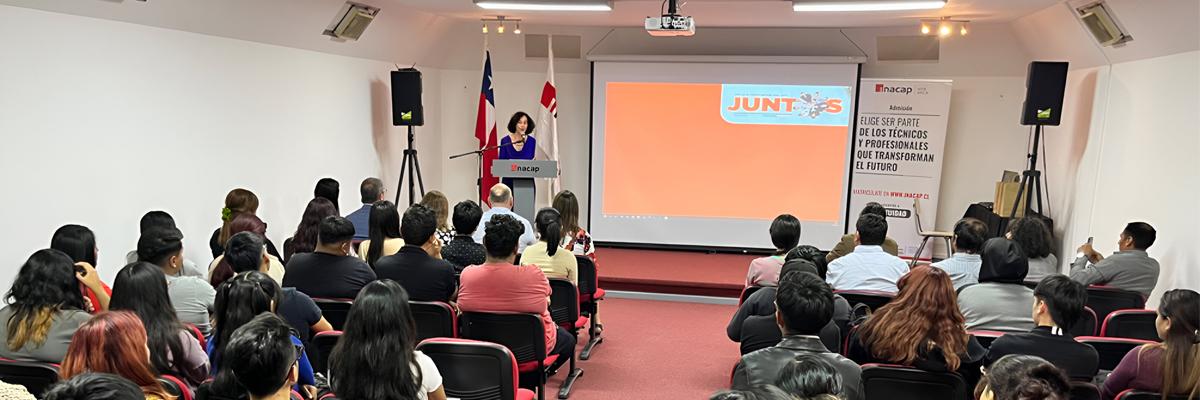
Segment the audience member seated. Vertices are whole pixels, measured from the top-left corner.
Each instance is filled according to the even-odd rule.
[[[789,251],[785,258],[785,262],[797,259],[802,259],[810,261],[817,269],[817,274],[823,279],[827,279],[828,263],[825,259],[825,253],[814,246],[810,245],[799,245]]]
[[[340,183],[335,179],[326,177],[319,179],[314,188],[314,198],[324,198],[330,201],[334,205],[336,210],[340,210],[339,202],[340,204]]]
[[[119,375],[139,385],[147,400],[173,399],[162,386],[147,353],[147,334],[140,320],[135,314],[127,311],[102,312],[79,327],[73,337],[67,353],[60,367],[60,376],[64,379],[69,379],[77,375],[87,373],[110,373]]]
[[[1062,371],[1044,359],[1029,355],[1009,355],[1001,358],[991,365],[976,389],[979,400],[1069,400],[1070,384]]]
[[[440,242],[436,235],[436,215],[434,211],[417,203],[404,212],[401,233],[406,244],[394,255],[381,258],[376,263],[375,272],[380,279],[391,279],[403,285],[410,297],[416,301],[452,302],[457,289],[454,266],[440,258]]]
[[[266,241],[266,224],[255,215],[243,214],[235,218],[230,225],[231,238],[243,232],[256,235]],[[226,254],[225,253],[213,260],[209,267],[210,284],[215,288],[235,274],[229,263],[225,261]],[[268,264],[268,270],[262,271],[275,279],[277,283],[281,283],[286,269],[277,257],[267,254]]]
[[[1132,389],[1163,393],[1169,395],[1184,395],[1195,399],[1200,393],[1200,351],[1200,293],[1186,289],[1175,289],[1164,293],[1159,305],[1156,327],[1162,343],[1147,344],[1128,352],[1104,382],[1101,396],[1106,400],[1112,399],[1125,389]]]
[[[864,213],[856,223],[857,233],[855,237],[858,244],[851,253],[830,262],[828,267],[827,282],[836,290],[868,290],[892,293],[897,292],[897,281],[908,272],[909,268],[905,262],[896,256],[885,252],[881,246],[885,240],[888,227],[885,218],[873,213]]]
[[[474,240],[471,236],[477,228],[482,217],[482,209],[474,201],[466,200],[455,205],[452,220],[456,234],[451,241],[443,245],[441,253],[442,258],[454,265],[457,274],[468,266],[483,264],[486,260],[486,253],[482,245]]]
[[[799,355],[816,354],[840,373],[842,381],[841,390],[848,400],[860,400],[864,398],[861,388],[859,366],[852,361],[828,350],[817,335],[831,321],[834,310],[834,298],[831,289],[815,273],[789,272],[779,284],[775,301],[778,306],[776,313],[776,322],[784,335],[783,340],[773,347],[762,349],[742,356],[733,373],[732,385],[735,389],[776,382],[781,375],[780,371]]]
[[[396,254],[406,244],[401,236],[400,221],[400,215],[395,204],[386,200],[381,200],[370,206],[369,239],[359,243],[357,253],[359,258],[368,263],[372,268],[376,268],[376,262],[382,257]]]
[[[24,386],[6,383],[7,382],[0,381],[0,399],[11,400],[37,400]]]
[[[857,244],[855,234],[845,234],[830,252],[825,255],[827,263],[831,263],[834,260],[850,253],[854,251]],[[874,214],[886,219],[886,209],[880,204],[876,202],[868,202],[861,211],[859,217],[868,214]],[[894,256],[899,256],[899,246],[897,242],[886,235],[884,240],[880,245],[883,251]]]
[[[227,350],[226,344],[230,343],[237,330],[257,315],[265,313],[277,314],[276,305],[281,303],[279,286],[266,275],[256,271],[241,273],[222,284],[218,291],[217,306],[214,316],[214,331],[207,344],[209,357],[213,366],[211,371],[219,377],[220,368],[227,366],[222,360],[223,354],[235,354]],[[315,385],[314,372],[306,355],[302,352],[298,360],[299,366],[299,382],[296,388],[299,393],[312,392],[313,389],[305,387]],[[289,335],[293,345],[303,348],[301,340],[288,329]]]
[[[592,239],[588,232],[578,225],[580,209],[578,201],[574,193],[568,190],[564,190],[555,195],[552,201],[552,207],[560,213],[560,221],[563,229],[562,242],[562,247],[578,256],[585,256],[596,261]]]
[[[307,344],[312,334],[333,330],[332,325],[323,317],[320,309],[310,297],[292,287],[281,287],[281,299],[276,308],[277,313],[291,326],[303,343]],[[232,236],[226,248],[227,259],[234,273],[239,274],[250,271],[257,271],[263,273],[268,268],[270,256],[264,251],[262,238],[249,232],[244,232]]]
[[[1054,239],[1053,234],[1041,218],[1019,218],[1009,223],[1006,237],[1017,242],[1029,260],[1029,272],[1025,279],[1026,283],[1036,284],[1046,277],[1052,275],[1060,274],[1060,269],[1057,258],[1053,253]]]
[[[251,191],[244,189],[238,188],[230,191],[225,198],[224,207],[221,211],[222,226],[212,233],[209,244],[213,259],[223,254],[225,244],[232,235],[228,230],[230,222],[240,214],[256,214],[259,203],[258,197]],[[280,253],[271,241],[267,238],[267,247],[268,253],[280,259]]]
[[[1119,251],[1106,258],[1094,249],[1091,244],[1083,244],[1078,251],[1085,256],[1076,259],[1071,266],[1070,274],[1071,278],[1086,285],[1105,285],[1114,288],[1138,292],[1147,298],[1157,283],[1160,270],[1158,261],[1148,256],[1146,250],[1156,241],[1156,230],[1145,222],[1133,222],[1128,224],[1120,235],[1118,246]]]
[[[143,235],[147,232],[158,229],[174,228],[178,229],[172,216],[168,212],[156,210],[157,211],[150,211],[143,215],[139,223],[139,235]],[[183,264],[182,274],[186,276],[194,276],[203,279],[206,275],[206,271],[202,269],[189,259],[184,259]],[[137,250],[135,249],[126,254],[126,264],[131,264],[140,261],[137,254]]]
[[[966,320],[967,330],[985,330],[1016,333],[1028,331],[1035,326],[1029,310],[1034,306],[1034,291],[1023,284],[1028,268],[1027,259],[1016,242],[1003,238],[992,238],[983,245],[979,283],[963,287],[958,293],[958,306]]]
[[[769,228],[772,243],[775,247],[775,252],[771,256],[756,258],[749,264],[745,286],[775,286],[778,282],[786,253],[798,244],[801,232],[801,224],[797,218],[789,214],[784,214],[776,217]]]
[[[843,394],[842,374],[820,355],[816,354],[801,354],[789,363],[781,370],[776,386],[798,399],[809,400],[848,400]]]
[[[151,230],[142,235],[138,243],[139,259],[153,264],[162,269],[168,284],[168,293],[177,316],[182,323],[195,325],[206,337],[210,332],[209,314],[214,305],[215,290],[209,283],[200,278],[181,275],[183,256],[182,233],[174,228]]]
[[[546,207],[538,211],[535,218],[535,228],[538,234],[538,242],[528,247],[522,255],[521,263],[527,265],[535,265],[542,269],[547,278],[557,278],[566,279],[578,285],[578,262],[574,254],[560,246],[562,232],[559,213],[553,208]]]
[[[318,233],[321,221],[328,216],[337,215],[336,207],[328,199],[317,197],[309,201],[298,225],[292,236],[284,241],[284,264],[296,254],[313,252],[316,246]]]
[[[296,361],[307,359],[302,347],[297,345],[287,325],[275,315],[265,312],[256,316],[231,334],[226,347],[228,356],[222,361],[221,370],[213,381],[202,386],[197,392],[197,400],[218,399],[246,399],[251,400],[290,399],[292,387],[302,381],[303,365]]]
[[[330,356],[330,379],[332,391],[341,399],[418,399],[445,400],[442,378],[432,359],[414,348],[418,341],[408,296],[404,288],[395,281],[384,279],[367,285],[355,300],[348,316],[342,335]]]
[[[420,204],[434,211],[436,216],[436,221],[437,227],[436,234],[438,238],[443,244],[449,242],[455,236],[455,232],[450,226],[448,221],[449,217],[449,204],[445,195],[438,190],[433,190],[424,194],[420,202]]]
[[[351,299],[357,296],[358,291],[368,283],[376,279],[376,274],[365,262],[349,254],[354,233],[354,226],[347,219],[337,216],[327,216],[321,223],[318,234],[318,244],[314,252],[295,255],[289,262],[282,286],[293,287],[309,296],[321,298],[338,298]]]
[[[796,400],[796,398],[779,388],[772,385],[761,385],[750,388],[741,390],[731,390],[719,391],[709,398],[709,400]]]
[[[965,218],[955,223],[952,241],[952,248],[953,252],[950,258],[931,264],[935,267],[945,270],[950,276],[956,290],[964,286],[978,283],[980,268],[982,262],[979,253],[984,243],[987,239],[987,226],[982,222],[973,218]]]
[[[58,250],[44,249],[36,252],[23,264],[5,298],[7,305],[0,310],[0,336],[6,339],[0,346],[0,357],[18,361],[33,361],[51,363],[60,363],[67,351],[72,336],[79,326],[89,319],[89,314],[84,309],[84,299],[79,289],[80,279],[70,257]],[[92,271],[90,275],[95,278],[96,273]]]
[[[76,263],[83,263],[94,269],[96,265],[97,253],[94,234],[90,229],[79,225],[64,225],[53,233],[50,248],[64,252]],[[111,288],[98,279],[95,279],[96,288],[90,288],[81,281],[80,286],[81,293],[85,298],[85,310],[92,314],[108,309],[112,292]]]
[[[1069,332],[1073,326],[1082,316],[1087,299],[1087,293],[1083,285],[1063,275],[1051,275],[1042,280],[1034,291],[1033,318],[1037,326],[1027,333],[1010,333],[997,338],[989,347],[985,363],[988,367],[1002,357],[1011,354],[1023,354],[1041,357],[1061,369],[1073,380],[1082,381],[1091,381],[1098,371],[1098,353],[1092,346],[1075,341]]]
[[[48,388],[44,396],[44,400],[142,400],[146,398],[141,389],[134,383],[120,376],[106,373],[84,373],[75,376],[70,379],[61,381]]]
[[[513,265],[521,238],[525,235],[526,224],[508,214],[497,214],[485,223],[483,243],[487,252],[487,263],[468,267],[462,272],[458,306],[464,312],[511,313],[526,313],[540,315],[543,323],[547,355],[560,355],[551,369],[555,370],[569,359],[575,348],[576,340],[574,336],[554,322],[548,311],[551,289],[548,281],[541,269],[535,266]],[[508,188],[500,187],[505,192]]]
[[[783,334],[776,322],[776,287],[764,287],[751,295],[740,305],[727,326],[727,337],[736,342],[740,342],[741,353],[746,354],[756,350],[774,346],[782,340]],[[833,303],[834,309],[831,322],[821,329],[819,335],[825,347],[836,349],[841,341],[841,328],[847,326],[850,315],[850,307],[848,302],[840,296],[835,294]],[[789,257],[784,265],[782,275],[800,272],[817,275],[817,268],[808,260],[799,258],[798,254],[789,252]],[[818,257],[823,261],[823,256]]]
[[[986,351],[964,328],[964,318],[955,304],[955,294],[951,280],[945,271],[925,265],[919,265],[899,281],[899,294],[891,301],[877,310],[850,335],[848,357],[860,364],[875,363],[899,364],[935,372],[959,372],[970,386],[979,380],[979,367]]]
[[[356,242],[369,239],[371,209],[375,203],[384,199],[385,188],[381,180],[374,177],[368,177],[361,182],[360,187],[360,200],[362,204],[360,208],[345,216],[351,221],[355,228],[355,232],[353,237]]]
[[[194,388],[209,377],[209,366],[207,354],[191,331],[180,322],[170,301],[167,282],[165,276],[157,266],[144,262],[137,262],[126,266],[119,271],[114,281],[114,294],[110,308],[115,311],[121,310],[131,312],[139,318],[146,332],[147,337],[146,346],[150,351],[150,362],[156,372],[178,376]],[[248,232],[234,236],[245,235],[254,236]]]
[[[519,238],[518,247],[516,254],[521,254],[527,246],[534,244],[536,240],[533,227],[528,220],[512,211],[513,202],[512,191],[507,185],[501,183],[493,186],[490,190],[488,200],[491,207],[483,214],[479,224],[472,235],[472,238],[478,243],[483,244],[483,237],[485,233],[485,227],[486,223],[492,221],[493,216],[498,215],[508,215],[520,223],[524,230]]]

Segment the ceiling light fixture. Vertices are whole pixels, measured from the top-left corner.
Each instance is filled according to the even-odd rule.
[[[793,0],[793,10],[797,12],[844,12],[867,11],[889,11],[912,10],[940,9],[946,5],[946,0],[915,0],[911,1],[895,0],[891,1],[881,0]]]
[[[485,21],[482,27],[482,32],[483,34],[487,34],[489,31],[488,26]]]
[[[939,37],[948,37],[957,29],[960,36],[964,36],[968,34],[968,29],[967,25],[971,21],[954,19],[950,17],[944,17],[936,19],[924,19],[920,20],[920,32],[924,35],[928,35],[936,33]],[[936,25],[936,31],[932,28]]]
[[[491,10],[510,10],[533,11],[612,11],[612,0],[576,0],[572,1],[564,0],[473,0],[478,7]]]
[[[507,29],[506,23],[511,23],[515,24],[515,28],[514,34],[521,34],[520,25],[521,19],[500,15],[481,18],[483,26],[483,33],[485,34],[489,33],[489,23],[496,23],[495,32],[499,34],[504,34]]]
[[[920,28],[921,33],[924,34],[929,34],[931,30],[931,28],[928,23],[922,22]]]
[[[518,21],[514,30],[513,33],[517,35],[521,34],[520,24]],[[965,30],[965,27],[964,28]]]

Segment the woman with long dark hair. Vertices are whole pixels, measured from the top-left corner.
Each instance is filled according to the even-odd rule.
[[[579,225],[580,208],[578,200],[575,194],[568,190],[563,190],[555,195],[552,201],[552,207],[560,213],[560,225],[562,229],[562,247],[576,255],[589,257],[594,263],[596,261],[592,239],[589,233]]]
[[[241,214],[233,219],[229,225],[230,237],[239,233],[246,232],[254,233],[265,242],[268,242],[266,235],[267,224],[254,214]],[[236,274],[226,260],[224,253],[211,262],[209,268],[209,282],[215,289],[222,283]],[[267,254],[269,269],[264,272],[277,282],[281,284],[285,270],[283,263],[275,256]],[[224,246],[228,246],[227,240]]]
[[[363,288],[353,303],[341,337],[330,356],[330,385],[340,400],[368,400],[413,399],[446,400],[441,376],[432,360],[419,351],[414,350],[417,340],[417,332],[409,305],[408,295],[399,283],[388,279],[372,282]]]
[[[421,199],[420,204],[429,208],[435,212],[437,221],[436,234],[438,238],[443,244],[448,243],[454,238],[455,232],[449,223],[450,212],[448,199],[441,191],[433,190],[426,193]]]
[[[538,235],[539,241],[527,247],[521,256],[521,263],[525,265],[535,265],[542,269],[547,278],[560,278],[567,279],[574,283],[578,284],[578,263],[574,254],[560,246],[562,239],[562,231],[559,212],[555,209],[547,207],[538,211],[535,217],[535,229]]]
[[[1135,389],[1163,393],[1164,400],[1171,395],[1182,395],[1189,399],[1200,398],[1200,338],[1200,293],[1186,289],[1176,289],[1165,292],[1160,301],[1156,323],[1158,335],[1164,342],[1144,345],[1128,352],[1105,381],[1102,392],[1104,400],[1111,399],[1125,389]]]
[[[226,281],[217,290],[213,318],[215,328],[208,342],[208,354],[213,366],[212,373],[216,373],[221,364],[220,360],[224,347],[223,343],[228,343],[230,337],[236,329],[263,312],[275,313],[277,305],[281,302],[281,290],[277,283],[267,275],[257,271],[250,271],[241,273]],[[304,393],[303,386],[311,386],[315,384],[312,367],[306,355],[299,359],[300,373],[300,381],[296,390]],[[290,338],[295,345],[302,346],[302,341],[293,334]]]
[[[1061,273],[1057,258],[1053,253],[1053,234],[1043,221],[1039,218],[1028,217],[1017,219],[1009,223],[1006,238],[1016,241],[1028,259],[1028,273],[1025,278],[1025,282],[1037,283],[1047,276]]]
[[[935,372],[959,372],[972,386],[979,378],[979,365],[986,351],[964,328],[965,319],[957,307],[955,293],[951,279],[944,270],[926,265],[919,265],[899,280],[897,297],[877,310],[851,334],[848,357],[860,364],[875,363],[888,363],[904,365]]]
[[[976,389],[979,400],[1065,400],[1069,398],[1070,386],[1069,381],[1064,372],[1049,362],[1037,356],[1010,354],[999,359],[987,369],[987,374],[980,382]]]
[[[238,188],[230,191],[225,198],[224,207],[221,211],[222,226],[213,232],[209,243],[212,257],[216,258],[223,253],[225,244],[233,233],[230,232],[230,224],[238,215],[247,214],[256,215],[259,204],[259,199],[254,193],[246,189]],[[280,258],[280,254],[273,243],[267,240],[267,247],[269,254]]]
[[[133,313],[141,320],[148,337],[146,344],[150,351],[150,361],[156,371],[163,374],[175,375],[185,380],[193,387],[207,379],[209,371],[208,357],[196,338],[178,319],[169,297],[166,278],[161,269],[155,265],[145,262],[138,262],[126,266],[119,271],[114,281],[114,294],[111,306],[113,310],[125,310]]]
[[[44,249],[36,252],[24,263],[5,299],[8,305],[0,309],[0,335],[5,341],[0,347],[0,357],[20,361],[34,361],[52,363],[60,363],[66,353],[73,334],[90,316],[84,309],[84,299],[79,290],[79,282],[85,278],[99,280],[94,270],[88,271],[88,278],[77,273],[71,258],[59,250]]]
[[[369,220],[369,239],[359,244],[358,253],[359,257],[365,261],[374,269],[375,263],[379,258],[397,253],[405,244],[400,231],[400,217],[396,205],[390,201],[382,200],[376,202],[371,206]]]
[[[295,254],[313,252],[318,240],[318,230],[321,220],[328,216],[337,215],[338,211],[334,203],[323,197],[316,197],[309,201],[293,236],[284,242],[284,264]]]
[[[87,266],[80,266],[85,270],[94,269],[97,264],[98,251],[94,234],[89,228],[79,225],[64,225],[55,231],[52,237],[50,248],[62,251],[72,258],[75,263],[83,263]],[[92,314],[108,309],[112,291],[110,287],[97,279],[99,287],[91,288],[80,282],[80,291],[85,298],[85,309]]]
[[[65,380],[84,373],[110,373],[122,376],[140,386],[147,400],[173,399],[157,380],[158,376],[146,353],[147,333],[137,316],[129,311],[102,312],[85,323],[75,332],[67,354],[60,367],[60,377]]]
[[[842,394],[842,375],[817,353],[806,353],[798,356],[781,370],[777,381],[776,386],[793,396],[798,400],[841,400],[845,398]]]

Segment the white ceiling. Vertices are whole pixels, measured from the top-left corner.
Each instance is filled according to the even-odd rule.
[[[950,16],[977,21],[996,22],[1009,21],[1055,4],[1062,0],[949,0],[947,6],[940,10],[877,12],[797,13],[791,10],[791,0],[685,0],[680,0],[682,14],[694,17],[698,26],[747,27],[871,27],[909,25],[919,18]],[[662,0],[615,0],[613,12],[503,12],[484,10],[478,7],[470,0],[386,0],[416,10],[457,19],[473,19],[500,14],[523,19],[528,22],[542,24],[592,26],[641,26],[645,17],[659,14]]]

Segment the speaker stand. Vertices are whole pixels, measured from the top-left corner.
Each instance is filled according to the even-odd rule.
[[[407,147],[403,152],[403,159],[398,182],[395,199],[395,204],[400,205],[400,194],[404,185],[406,169],[409,178],[408,187],[409,206],[413,205],[416,201],[414,185],[419,185],[420,192],[423,198],[425,191],[421,171],[417,155],[417,151],[414,147],[415,131],[415,127],[409,124],[407,135]]]
[[[1027,156],[1029,163],[1028,169],[1022,172],[1022,177],[1016,199],[1013,203],[1009,219],[1015,218],[1018,210],[1021,205],[1022,197],[1025,201],[1025,216],[1030,216],[1034,213],[1033,202],[1036,195],[1037,206],[1036,213],[1042,216],[1042,200],[1043,196],[1041,171],[1037,171],[1037,163],[1038,151],[1043,125],[1037,124],[1035,127],[1032,150]]]

